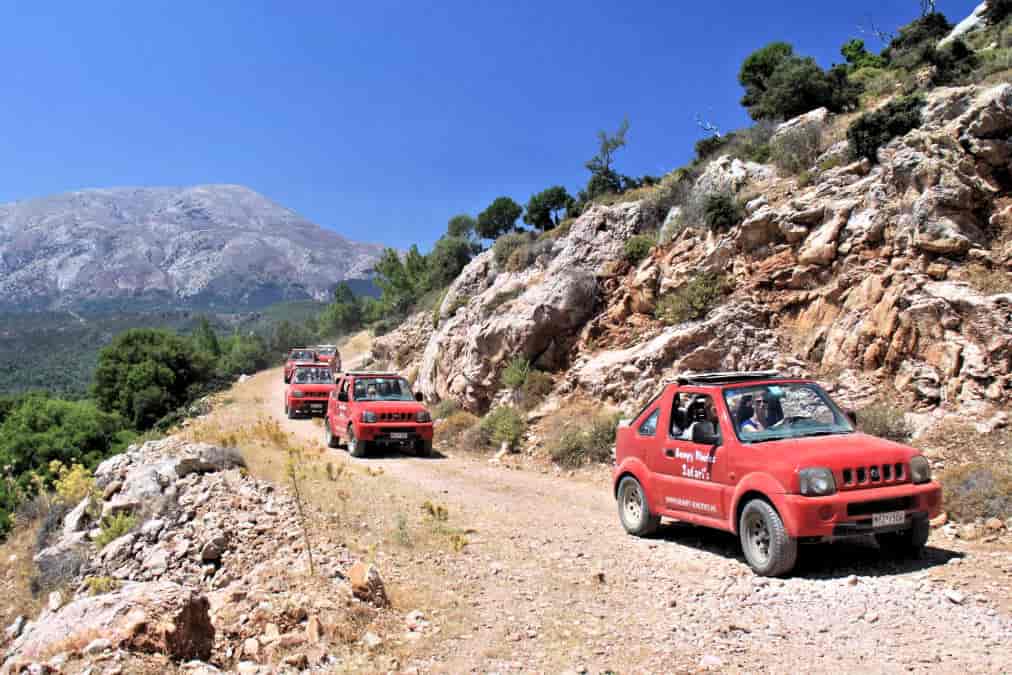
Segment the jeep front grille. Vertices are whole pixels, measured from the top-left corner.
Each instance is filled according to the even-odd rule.
[[[905,511],[914,507],[914,499],[909,496],[889,499],[860,502],[855,502],[847,504],[847,515],[852,517],[857,516],[866,516],[884,512],[897,511]]]
[[[843,469],[840,476],[842,486],[846,488],[854,488],[895,484],[905,482],[907,478],[907,471],[904,463],[886,463],[848,468]]]
[[[383,421],[414,421],[414,413],[404,413],[398,412],[388,413],[384,412],[377,415],[378,420]]]

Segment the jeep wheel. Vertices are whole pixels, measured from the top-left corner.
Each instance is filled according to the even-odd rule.
[[[620,520],[625,530],[630,534],[641,537],[648,536],[656,531],[660,523],[660,517],[651,513],[643,490],[639,482],[631,476],[626,476],[620,481],[618,489],[618,507]]]
[[[797,560],[798,546],[797,541],[788,535],[781,518],[774,507],[766,501],[759,499],[753,499],[744,506],[739,523],[739,531],[742,548],[747,562],[756,573],[763,576],[779,576],[788,573],[794,566]]]
[[[416,440],[414,447],[417,456],[422,457],[432,457],[432,440]]]
[[[356,438],[353,427],[349,424],[347,438],[347,448],[350,455],[356,458],[361,458],[365,456],[368,450],[368,443]]]
[[[330,426],[329,419],[325,417],[324,422],[324,438],[325,446],[329,448],[338,448],[338,438],[333,434]]]
[[[294,408],[290,407],[286,402],[285,409],[285,413],[288,419],[295,419],[296,416]]]
[[[930,533],[930,524],[927,518],[914,518],[911,528],[901,531],[876,534],[875,538],[881,550],[888,555],[900,557],[910,556],[915,557],[919,556],[926,544]]]

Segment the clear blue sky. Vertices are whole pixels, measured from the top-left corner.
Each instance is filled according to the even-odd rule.
[[[595,132],[630,118],[629,146],[618,155],[616,169],[631,175],[660,174],[687,161],[700,134],[693,119],[699,112],[727,129],[746,124],[735,74],[746,54],[770,41],[782,38],[826,66],[841,59],[837,49],[869,19],[890,30],[918,15],[918,0],[631,2],[304,2],[6,2],[0,12],[0,59],[5,65],[0,94],[0,202],[85,188],[127,185],[183,185],[212,182],[244,184],[348,237],[403,247],[415,241],[428,249],[454,212],[476,213],[495,197],[505,193],[524,203],[533,192],[561,182],[574,192],[587,181],[583,162],[595,152]],[[939,0],[938,6],[954,23],[970,13],[977,0]]]

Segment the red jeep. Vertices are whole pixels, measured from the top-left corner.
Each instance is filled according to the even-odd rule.
[[[335,345],[319,345],[314,348],[317,358],[320,362],[329,364],[333,372],[337,373],[341,372],[342,367],[340,354]]]
[[[394,373],[350,372],[341,376],[332,395],[325,422],[325,445],[334,449],[343,439],[352,457],[364,457],[374,444],[409,446],[420,456],[429,457],[432,451],[433,426],[431,415],[421,402],[421,394],[412,395],[410,384],[402,377]]]
[[[627,532],[641,537],[655,532],[662,517],[737,533],[748,563],[759,575],[785,575],[795,566],[799,544],[872,534],[882,549],[896,553],[917,553],[925,546],[929,533],[929,519],[941,511],[941,488],[932,478],[928,460],[913,448],[857,432],[848,417],[813,380],[784,378],[770,372],[710,373],[683,376],[668,385],[630,422],[621,424],[617,430],[614,487],[620,519]]]
[[[284,366],[284,383],[289,383],[292,373],[296,366],[301,365],[309,365],[318,362],[316,353],[313,350],[305,348],[296,348],[291,351]]]
[[[296,363],[285,392],[285,413],[290,420],[298,414],[312,414],[326,415],[328,404],[335,386],[330,366],[322,363]]]

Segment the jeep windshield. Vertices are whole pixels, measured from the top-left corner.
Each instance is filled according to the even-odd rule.
[[[297,368],[294,375],[293,381],[298,384],[333,384],[333,379],[329,368],[315,367],[304,367],[302,368]]]
[[[314,352],[307,350],[296,350],[292,352],[291,351],[290,360],[297,361],[311,361],[315,360]]]
[[[333,356],[337,350],[334,348],[321,348],[317,350],[317,354],[321,356]]]
[[[748,443],[850,433],[854,430],[846,416],[832,401],[819,386],[813,383],[777,383],[724,389],[724,398],[730,412],[739,441]]]
[[[356,379],[354,386],[354,397],[356,401],[414,401],[410,385],[404,378],[392,377],[370,377],[372,378]]]

